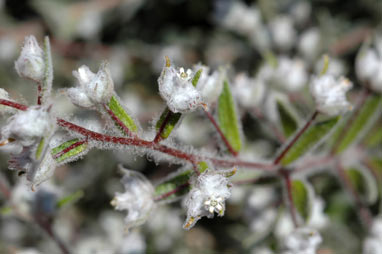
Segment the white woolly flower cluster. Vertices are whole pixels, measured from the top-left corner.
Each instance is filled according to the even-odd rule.
[[[380,48],[376,47],[376,49],[372,48],[369,48],[361,51],[356,60],[356,73],[358,77],[362,82],[366,82],[369,87],[373,90],[377,92],[382,93],[382,47]]]
[[[234,91],[233,89],[234,96],[239,100],[237,100],[240,105],[246,108],[256,107],[260,105],[263,101],[266,91],[265,84],[262,79],[258,78],[257,79],[248,77],[246,74],[242,73],[237,75],[234,81]]]
[[[382,252],[382,217],[378,217],[373,220],[373,221],[369,235],[365,240],[363,246],[363,254],[381,254]]]
[[[322,113],[329,115],[337,115],[346,112],[352,108],[351,104],[347,101],[346,92],[352,88],[352,84],[349,80],[342,77],[338,79],[331,75],[326,74],[318,77],[313,77],[310,86],[310,90],[314,99],[316,103],[317,110]]]
[[[195,73],[200,70],[202,71],[196,87],[197,89],[200,93],[204,102],[208,103],[212,103],[216,101],[218,98],[222,90],[223,86],[223,79],[225,75],[224,71],[218,71],[216,70],[209,74],[210,71],[208,66],[200,65],[196,65],[193,69]]]
[[[43,79],[45,66],[44,61],[44,51],[40,48],[36,39],[34,36],[27,36],[25,39],[23,48],[19,57],[15,63],[15,68],[17,72],[21,77],[26,78],[33,80],[40,83]]]
[[[298,228],[290,234],[284,239],[284,252],[281,254],[315,254],[319,244],[322,242],[322,238],[318,231],[307,227]]]
[[[273,40],[276,47],[282,50],[288,50],[292,48],[296,39],[296,33],[293,22],[292,18],[288,16],[279,16],[270,22],[270,30],[272,37]]]
[[[128,212],[125,218],[126,226],[127,229],[141,225],[146,221],[152,210],[154,206],[154,188],[150,182],[145,176],[138,172],[125,169],[120,166],[120,169],[125,173],[121,181],[125,188],[125,192],[121,193],[116,193],[114,199],[110,202],[115,208],[117,210],[127,210]]]
[[[183,68],[176,69],[167,63],[163,69],[159,78],[158,77],[159,91],[161,96],[167,103],[167,105],[171,111],[175,113],[179,112],[184,113],[195,110],[198,106],[202,105],[202,96],[198,90],[193,86],[192,81],[194,74],[189,68],[186,72]]]
[[[79,68],[78,71],[73,71],[73,75],[78,79],[79,85],[78,87],[70,88],[66,91],[73,104],[82,107],[87,108],[91,108],[96,106],[100,104],[108,103],[114,92],[114,84],[107,63],[103,63],[96,74],[91,71],[88,67],[84,65]]]
[[[183,226],[184,229],[188,229],[192,228],[195,224],[201,217],[206,216],[209,218],[213,218],[215,211],[219,216],[223,216],[225,211],[225,200],[230,197],[231,193],[230,188],[230,184],[225,173],[211,170],[208,170],[196,178],[196,181],[192,185],[192,189],[188,194],[185,200],[185,205],[187,209],[187,218]]]
[[[32,183],[33,187],[38,185],[49,178],[52,175],[56,165],[55,161],[47,150],[48,150],[50,138],[51,138],[55,131],[56,125],[56,120],[45,107],[35,106],[37,107],[30,107],[27,111],[22,111],[9,118],[7,125],[4,126],[1,131],[2,141],[2,150],[6,150],[13,155],[12,159],[9,162],[9,168],[26,172],[26,178]]]
[[[270,78],[270,82],[280,88],[286,91],[290,92],[294,92],[300,90],[307,84],[308,80],[308,75],[303,61],[299,59],[292,59],[285,57],[279,57],[277,61],[277,66]]]

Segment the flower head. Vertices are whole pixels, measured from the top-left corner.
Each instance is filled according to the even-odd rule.
[[[201,217],[206,216],[209,218],[213,217],[215,212],[220,216],[224,216],[225,206],[225,200],[230,197],[231,194],[229,181],[227,178],[226,172],[219,172],[211,170],[207,170],[196,179],[192,186],[192,188],[185,200],[185,205],[187,209],[187,218],[185,224],[182,226],[186,229],[189,229],[195,225],[195,224]]]
[[[285,251],[283,254],[315,254],[318,246],[322,241],[322,237],[320,235],[316,230],[306,227],[302,227],[295,230],[284,239],[284,243]]]
[[[285,57],[280,57],[277,62],[278,62],[277,66],[270,79],[270,81],[278,87],[288,92],[292,92],[300,90],[307,84],[308,78],[307,72],[303,61],[299,59],[292,59]]]
[[[352,83],[348,80],[342,77],[338,79],[335,78],[331,75],[328,74],[317,77],[314,77],[310,85],[310,90],[314,99],[316,103],[317,110],[322,113],[329,115],[337,115],[346,112],[352,108],[351,104],[347,101],[346,92],[352,88]]]
[[[237,75],[234,81],[234,88],[233,92],[237,99],[240,105],[246,108],[250,108],[258,106],[262,103],[265,96],[265,86],[264,82],[260,79],[255,79],[248,77],[246,74],[242,73]]]
[[[168,106],[171,111],[175,113],[180,112],[184,113],[186,112],[195,110],[198,106],[202,105],[202,97],[198,90],[194,87],[191,81],[193,76],[193,72],[189,69],[185,72],[184,68],[177,69],[173,67],[166,64],[159,78],[158,77],[159,90],[161,97],[166,101]]]
[[[223,79],[225,75],[225,71],[223,70],[215,71],[210,74],[209,71],[209,67],[202,65],[196,65],[194,68],[195,73],[199,70],[201,70],[201,74],[199,80],[198,79],[197,89],[200,93],[202,97],[204,102],[208,103],[212,103],[216,101],[218,98],[222,90],[223,86]]]
[[[67,93],[72,102],[76,105],[87,108],[93,107],[99,104],[108,103],[113,94],[114,90],[114,84],[107,63],[102,63],[100,68],[96,74],[91,71],[88,67],[84,65],[79,68],[78,71],[73,71],[73,75],[77,78],[79,85],[78,87],[70,88],[67,91]]]
[[[143,224],[145,222],[154,206],[154,189],[152,185],[141,173],[125,169],[120,167],[123,171],[124,175],[121,181],[125,189],[125,193],[116,193],[114,198],[110,203],[118,210],[127,210],[128,213],[125,219],[127,229]]]
[[[24,45],[22,49],[21,53],[19,57],[15,63],[15,68],[18,74],[22,77],[26,78],[31,79],[37,82],[41,82],[44,76],[44,71],[45,67],[44,60],[44,52],[39,46],[35,37],[33,36],[27,36],[24,41]]]

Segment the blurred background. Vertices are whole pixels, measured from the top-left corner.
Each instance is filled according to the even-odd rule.
[[[304,64],[308,74],[314,73],[323,53],[329,54],[332,62],[331,71],[347,76],[356,81],[353,65],[359,48],[369,35],[381,29],[382,0],[261,0],[257,1],[205,0],[108,0],[81,1],[67,0],[0,0],[0,86],[6,89],[12,98],[29,105],[35,102],[35,87],[28,81],[20,79],[14,69],[14,62],[17,58],[25,36],[34,35],[41,43],[45,34],[50,36],[54,68],[55,110],[62,116],[85,120],[86,125],[95,130],[103,130],[96,113],[78,109],[65,97],[62,88],[74,86],[75,82],[71,72],[86,63],[95,73],[103,59],[109,62],[116,90],[128,109],[138,118],[144,128],[150,128],[152,118],[158,116],[164,104],[158,93],[157,79],[164,64],[164,57],[168,55],[175,65],[190,68],[198,62],[209,66],[212,70],[225,67],[231,80],[235,80],[236,74],[255,75],[263,63],[281,55],[290,58],[299,58]],[[20,177],[7,169],[8,156],[0,154],[0,186],[2,190],[0,197],[0,253],[61,253],[56,243],[61,241],[75,253],[83,254],[92,253],[251,253],[265,254],[277,249],[277,239],[288,233],[288,219],[280,205],[282,199],[279,188],[271,188],[269,182],[235,187],[224,218],[202,219],[190,232],[181,229],[185,214],[178,201],[157,209],[146,225],[125,235],[123,223],[124,212],[113,211],[110,203],[115,191],[122,191],[117,165],[122,162],[127,168],[141,171],[154,182],[177,169],[177,164],[157,163],[127,151],[102,151],[92,150],[84,159],[58,168],[52,180],[43,184],[36,194],[30,191]],[[348,199],[332,175],[318,174],[311,180],[322,200],[317,201],[318,226],[323,233],[324,241],[319,254],[361,253],[361,239],[365,234]],[[215,147],[208,138],[214,131],[201,114],[194,113],[185,118],[175,137],[176,141],[199,147]],[[257,121],[243,114],[243,134],[252,142],[245,156],[271,158],[279,144],[261,129]],[[53,222],[52,235],[46,234],[32,219],[36,213],[42,213]],[[57,201],[61,201],[64,205],[56,206]],[[355,81],[355,91],[360,87]],[[188,135],[193,129],[193,136]]]

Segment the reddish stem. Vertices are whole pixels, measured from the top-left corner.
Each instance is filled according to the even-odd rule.
[[[363,203],[360,197],[354,187],[340,162],[338,162],[336,167],[338,175],[344,186],[346,190],[353,200],[355,205],[357,208],[357,212],[363,224],[367,227],[371,226],[371,222],[372,218],[371,213],[368,209]]]
[[[66,153],[79,146],[85,143],[87,143],[87,140],[81,140],[77,142],[64,149],[58,153],[54,155],[55,160],[56,159],[60,157]]]
[[[296,209],[294,205],[292,191],[292,185],[290,177],[290,172],[289,172],[286,170],[281,170],[280,172],[283,178],[285,185],[287,193],[287,206],[290,212],[290,214],[292,218],[293,223],[295,227],[298,227],[298,223],[297,218]]]
[[[42,99],[42,87],[40,83],[38,85],[38,94],[37,101],[37,105],[41,105],[42,101],[41,103]]]
[[[107,112],[112,119],[123,131],[127,136],[132,136],[132,134],[133,134],[125,124],[121,121],[107,105],[104,105],[104,107]]]
[[[137,137],[121,137],[111,136],[95,132],[82,127],[62,119],[57,118],[57,123],[62,127],[66,128],[70,130],[78,133],[90,139],[97,141],[117,144],[124,145],[128,145],[148,148],[154,150],[161,152],[180,159],[186,160],[194,164],[199,161],[206,160],[210,160],[214,165],[219,166],[226,167],[241,166],[255,169],[264,170],[272,170],[276,167],[274,165],[243,161],[239,160],[227,160],[219,158],[215,158],[207,157],[202,156],[188,153],[180,150],[156,143],[149,141],[143,140]],[[6,100],[0,99],[0,104],[8,106],[22,110],[27,110],[28,107],[24,105]]]
[[[161,195],[154,198],[155,201],[159,201],[168,197],[182,190],[188,186],[189,186],[189,182],[185,183],[176,187],[176,188],[166,193],[162,194]]]
[[[222,131],[217,123],[214,118],[209,111],[205,110],[204,111],[211,122],[214,126],[217,131],[228,149],[231,154],[236,157],[238,155],[237,151],[235,151]]]
[[[274,164],[277,165],[283,159],[286,154],[290,149],[298,140],[301,136],[308,128],[313,122],[318,115],[320,113],[317,111],[315,111],[310,118],[306,123],[302,129],[298,132],[292,140],[276,158],[274,161]]]

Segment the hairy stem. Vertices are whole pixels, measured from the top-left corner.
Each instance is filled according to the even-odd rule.
[[[286,170],[282,169],[280,172],[284,182],[286,191],[286,204],[289,210],[293,223],[295,227],[298,227],[298,223],[297,219],[296,208],[294,205],[292,193],[292,184],[290,176],[290,172],[289,172]]]
[[[161,136],[170,118],[173,113],[169,110],[168,111],[165,117],[165,118],[162,123],[153,141],[154,143],[158,143],[160,142],[162,138]]]
[[[204,111],[211,122],[219,134],[226,146],[229,151],[232,155],[236,157],[238,155],[237,151],[235,151],[231,145],[228,140],[225,136],[221,129],[217,123],[214,118],[209,111],[205,110]]]

